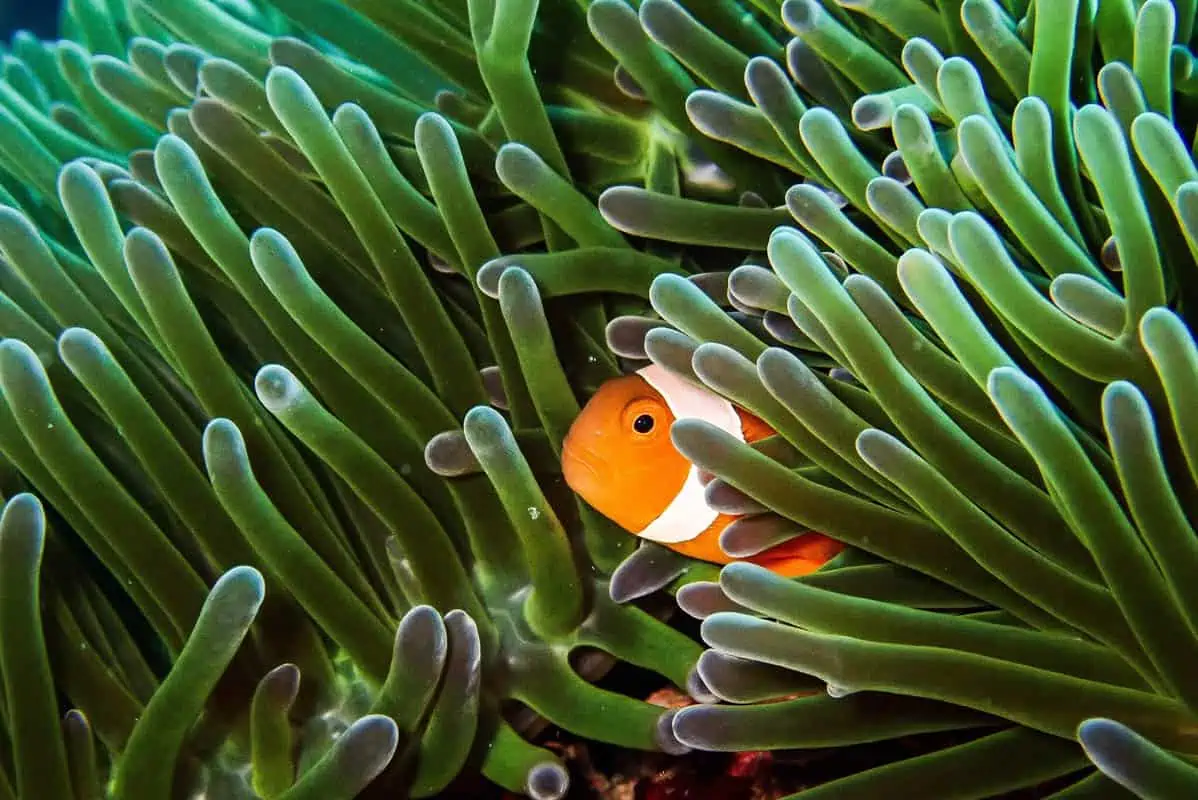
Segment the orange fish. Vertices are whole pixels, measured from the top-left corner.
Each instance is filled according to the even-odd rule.
[[[672,446],[670,426],[678,418],[700,418],[749,443],[772,436],[776,432],[762,421],[715,394],[689,383],[657,365],[650,365],[633,374],[609,380],[599,388],[574,422],[564,442],[562,456],[563,475],[568,486],[596,510],[631,533],[662,544],[684,555],[719,564],[746,559],[789,578],[812,573],[844,549],[841,543],[817,532],[806,533],[745,559],[732,558],[719,545],[720,534],[740,516],[720,513],[708,507],[698,469]]]

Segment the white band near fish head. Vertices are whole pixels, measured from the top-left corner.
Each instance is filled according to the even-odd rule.
[[[741,441],[745,441],[740,418],[732,404],[714,393],[694,385],[655,363],[636,371],[640,376],[661,394],[675,419],[694,418],[700,419],[728,433]],[[690,541],[698,536],[715,522],[720,513],[708,507],[705,497],[705,488],[699,478],[699,471],[692,463],[682,488],[662,514],[636,535],[643,538],[666,544]]]

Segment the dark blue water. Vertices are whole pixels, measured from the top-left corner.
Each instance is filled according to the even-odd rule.
[[[30,30],[40,38],[56,38],[57,16],[60,3],[56,0],[0,0],[0,40],[6,41],[10,39],[13,32],[20,29]]]

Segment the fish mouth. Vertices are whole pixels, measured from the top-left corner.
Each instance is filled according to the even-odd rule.
[[[571,490],[585,499],[589,498],[595,490],[603,485],[606,471],[597,455],[582,448],[569,448],[562,453],[562,468],[564,480]]]

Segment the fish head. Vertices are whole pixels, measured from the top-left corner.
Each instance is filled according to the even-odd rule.
[[[670,438],[670,428],[675,419],[662,395],[638,375],[629,375],[606,381],[590,399],[570,428],[562,447],[563,477],[570,488],[601,514],[632,533],[643,530],[664,511],[685,483],[690,464],[674,447]]]

